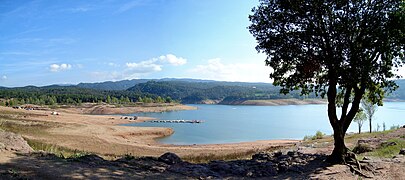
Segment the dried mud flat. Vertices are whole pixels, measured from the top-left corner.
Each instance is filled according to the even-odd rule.
[[[76,107],[66,108],[62,109],[62,111],[70,113],[90,114],[99,115],[124,114],[136,113],[149,112],[161,112],[170,111],[189,110],[193,110],[197,109],[196,107],[179,104],[170,104],[172,103],[166,104],[157,104],[153,103],[144,105],[134,106],[116,106],[114,105],[102,104],[84,103],[80,108]]]

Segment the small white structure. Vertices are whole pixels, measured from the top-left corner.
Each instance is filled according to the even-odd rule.
[[[54,111],[50,114],[53,115],[59,115],[59,113],[55,111]]]

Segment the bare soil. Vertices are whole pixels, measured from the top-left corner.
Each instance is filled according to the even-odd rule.
[[[197,109],[196,107],[179,104],[171,103],[152,103],[140,105],[130,105],[132,106],[126,105],[122,105],[120,106],[116,105],[102,104],[86,103],[78,107],[70,107],[64,108],[59,110],[61,111],[70,113],[89,114],[97,115],[120,114],[125,114],[145,112],[162,112],[169,111],[188,110],[192,110]]]

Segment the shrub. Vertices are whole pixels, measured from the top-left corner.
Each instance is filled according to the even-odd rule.
[[[367,152],[370,152],[374,149],[372,148],[368,145],[363,143],[359,143],[358,145],[354,147],[352,151],[357,154],[359,154]]]
[[[317,131],[315,135],[315,139],[322,139],[323,138],[325,134],[320,131]]]
[[[317,131],[315,135],[314,136],[308,135],[304,136],[303,140],[306,141],[306,140],[310,140],[323,139],[323,137],[326,135],[320,131]]]
[[[400,128],[400,126],[398,125],[392,125],[390,128],[390,130],[395,130]]]

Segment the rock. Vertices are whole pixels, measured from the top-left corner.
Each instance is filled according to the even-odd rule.
[[[275,153],[274,151],[273,157],[278,157],[282,155],[282,152],[280,151],[276,151]]]
[[[298,152],[296,151],[289,151],[288,150],[287,155],[293,157],[297,157],[298,156]]]
[[[372,151],[374,149],[368,145],[368,144],[360,142],[360,139],[356,147],[354,147],[352,151],[357,154],[359,154]]]
[[[270,159],[270,155],[266,153],[260,152],[262,153],[259,153],[252,155],[252,160],[259,161],[266,161]]]
[[[277,157],[277,160],[281,162],[282,161],[291,161],[292,157],[291,157],[287,155],[281,155]]]
[[[168,170],[172,172],[183,174],[187,176],[196,177],[201,178],[214,177],[217,179],[221,179],[221,176],[217,173],[213,171],[212,171],[207,167],[203,165],[197,164],[193,164],[184,162],[180,162],[169,167]]]
[[[71,160],[80,162],[88,164],[93,166],[107,163],[108,161],[105,160],[101,157],[97,155],[93,154],[87,154],[89,155],[85,155],[80,157],[75,158],[71,158]]]
[[[165,163],[170,165],[175,164],[182,162],[181,158],[175,154],[170,152],[168,152],[164,154],[159,157],[158,160]]]
[[[405,149],[401,149],[399,153],[401,155],[405,155]]]
[[[208,166],[212,171],[218,172],[222,174],[227,173],[233,173],[233,167],[232,169],[230,164],[222,161],[213,161],[209,163]]]
[[[402,128],[405,128],[405,125],[403,125]]]
[[[2,143],[0,143],[0,150],[2,150],[6,148],[6,146]]]
[[[0,146],[1,147],[0,149],[15,151],[23,153],[28,153],[33,151],[33,150],[28,144],[22,137],[23,136],[10,132],[0,131],[0,141],[1,145]]]
[[[288,170],[289,166],[287,161],[280,161],[278,165],[278,172],[283,173],[281,172],[286,172]]]
[[[298,172],[296,173],[301,173],[302,174],[304,170],[301,166],[295,165],[294,165],[290,167],[289,166],[288,171]]]
[[[166,171],[166,168],[164,167],[156,166],[152,166],[150,169],[150,170],[159,172],[163,173],[162,172]]]
[[[370,160],[370,158],[366,156],[365,157],[364,155],[363,160]]]
[[[383,142],[380,144],[380,147],[386,147],[398,145],[397,144],[396,142],[385,142],[387,141]]]

